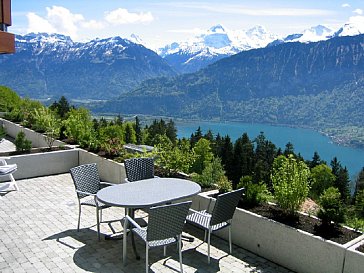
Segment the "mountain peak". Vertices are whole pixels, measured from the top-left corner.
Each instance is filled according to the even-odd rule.
[[[225,29],[224,28],[221,24],[217,24],[217,25],[211,27],[208,31],[208,32],[217,33],[225,33]]]

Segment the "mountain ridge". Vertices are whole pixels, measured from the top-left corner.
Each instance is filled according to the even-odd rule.
[[[22,96],[27,96],[35,98],[58,97],[63,95],[69,98],[87,99],[111,98],[136,88],[138,84],[147,79],[160,76],[172,76],[177,73],[160,57],[153,51],[141,45],[119,37],[113,37],[105,39],[95,39],[85,43],[74,42],[67,36],[56,34],[33,34],[21,36],[16,35],[16,44],[17,54],[1,56],[0,61],[0,82],[14,89]]]

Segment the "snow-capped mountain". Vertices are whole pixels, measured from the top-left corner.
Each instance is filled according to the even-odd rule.
[[[23,36],[16,35],[16,54],[0,55],[0,82],[14,89],[22,96],[29,96],[33,98],[56,97],[63,95],[69,98],[82,98],[95,99],[117,97],[121,94],[134,89],[143,81],[151,78],[163,76],[172,76],[177,73],[159,56],[153,51],[122,37],[113,37],[105,39],[95,39],[88,42],[73,42],[71,38],[63,35],[42,33],[38,34],[31,33]]]
[[[257,48],[264,47],[278,37],[271,34],[266,31],[264,27],[260,26],[255,27],[246,31],[240,30],[235,31],[226,29],[221,25],[216,25],[204,32],[184,42],[179,43],[175,42],[157,50],[157,53],[161,56],[173,67],[178,71],[183,72],[192,72],[197,70],[224,57],[232,55],[242,51]]]
[[[361,34],[364,34],[364,22],[363,17],[352,17],[352,20],[339,29],[333,36],[335,37],[340,36],[353,36]]]
[[[321,25],[317,25],[308,29],[306,29],[301,33],[291,34],[287,36],[282,39],[278,39],[269,44],[269,46],[275,45],[288,42],[296,42],[305,43],[321,41],[329,39],[334,35],[334,31],[331,29],[325,26]]]

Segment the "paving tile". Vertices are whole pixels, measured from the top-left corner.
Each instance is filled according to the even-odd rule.
[[[2,196],[2,209],[0,213],[0,222],[5,224],[0,225],[0,272],[24,272],[58,272],[62,273],[77,272],[115,272],[125,273],[145,271],[145,247],[140,241],[136,239],[137,247],[142,259],[136,260],[131,250],[127,253],[128,262],[125,268],[122,264],[122,240],[107,241],[103,239],[99,242],[97,238],[95,214],[95,208],[83,208],[81,218],[81,230],[77,232],[78,207],[77,200],[72,180],[69,174],[61,174],[52,176],[21,180],[17,181],[20,189]],[[290,271],[234,245],[232,255],[228,255],[228,243],[212,235],[211,256],[212,260],[211,264],[207,264],[207,244],[202,242],[204,232],[192,226],[186,226],[186,232],[196,238],[193,242],[183,241],[183,263],[184,271],[188,273],[196,272],[200,273],[209,272],[251,272],[278,273]],[[167,248],[167,257],[163,257],[163,249],[153,249],[150,253],[150,272],[176,272],[179,268],[178,254],[175,246]],[[102,219],[108,221],[122,218],[124,212],[123,208],[109,208],[104,211]],[[119,221],[111,224],[118,232],[122,232],[122,226]],[[101,233],[111,233],[111,229],[106,224],[102,224]],[[137,216],[146,217],[146,213],[141,213]],[[132,248],[129,244],[128,251]]]

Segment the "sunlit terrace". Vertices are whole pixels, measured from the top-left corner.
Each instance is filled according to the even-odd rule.
[[[141,256],[141,260],[136,260],[132,248],[128,246],[128,264],[123,268],[122,257],[122,240],[97,240],[97,236],[94,207],[84,208],[81,217],[81,230],[77,232],[78,205],[74,187],[69,173],[18,180],[19,191],[14,191],[1,195],[2,209],[0,213],[1,222],[0,272],[145,272],[145,246],[136,238],[137,248]],[[292,272],[237,246],[233,245],[233,253],[229,256],[227,242],[212,235],[211,264],[208,264],[206,259],[207,243],[202,244],[203,236],[203,231],[186,224],[184,232],[195,237],[194,242],[183,241],[183,264],[185,272]],[[163,249],[159,248],[150,251],[150,272],[179,272],[178,253],[174,245],[167,248],[167,256],[163,258]],[[123,218],[124,209],[112,207],[104,210],[103,220],[110,220]],[[101,234],[111,234],[112,231],[107,224],[101,224]],[[121,224],[117,222],[112,224],[116,231],[121,231]]]

